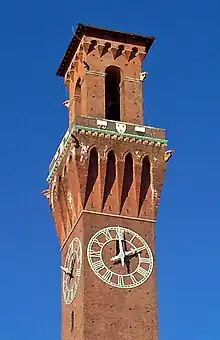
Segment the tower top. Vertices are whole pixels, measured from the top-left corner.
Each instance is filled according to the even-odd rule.
[[[81,24],[78,24],[78,26],[64,56],[58,69],[56,73],[59,77],[64,77],[67,70],[71,62],[78,47],[83,36],[88,36],[92,37],[97,38],[121,42],[121,43],[132,44],[145,47],[145,52],[147,54],[155,39],[154,37],[150,36],[144,36],[131,33],[126,33],[114,30],[110,30]]]

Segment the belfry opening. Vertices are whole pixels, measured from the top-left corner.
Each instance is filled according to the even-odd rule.
[[[121,79],[120,70],[118,67],[114,66],[110,66],[106,68],[105,73],[106,73],[105,78],[105,118],[111,120],[120,121],[120,83]]]

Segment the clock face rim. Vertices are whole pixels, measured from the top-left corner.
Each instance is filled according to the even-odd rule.
[[[74,300],[76,296],[79,285],[80,277],[81,277],[82,263],[82,244],[79,238],[77,237],[76,237],[72,239],[69,245],[66,255],[64,259],[64,265],[66,268],[66,263],[68,263],[68,258],[72,258],[70,257],[75,253],[78,258],[77,265],[77,271],[79,274],[77,275],[73,285],[72,289],[70,289],[69,290],[67,286],[68,291],[72,291],[71,290],[73,291],[72,298],[67,300],[66,296],[65,283],[64,284],[66,276],[68,275],[64,272],[63,271],[62,281],[63,299],[66,305],[70,305]],[[75,249],[74,248],[74,242],[76,242],[79,244],[78,245],[77,249]],[[71,250],[71,245],[73,245],[73,248],[71,252],[70,248]],[[79,250],[79,254],[77,254],[77,250],[78,248]]]
[[[143,239],[143,237],[133,230],[122,226],[107,226],[97,231],[90,239],[87,246],[87,259],[90,267],[97,277],[103,281],[103,282],[116,288],[125,289],[130,289],[135,288],[141,285],[147,281],[151,275],[153,271],[154,267],[154,260],[153,253],[150,247],[147,242]],[[97,261],[91,261],[91,256],[92,244],[94,243],[94,239],[96,239],[106,230],[115,230],[119,227],[122,228],[125,232],[135,235],[137,239],[142,242],[146,249],[148,254],[148,256],[150,259],[149,266],[149,270],[147,271],[147,275],[142,278],[141,280],[131,284],[124,286],[125,285],[120,286],[117,282],[117,284],[111,281],[107,281],[107,279],[103,279],[103,275],[100,275],[99,272],[94,267],[93,263]],[[132,272],[128,274],[124,274],[120,275],[110,270],[106,265],[102,257],[102,250],[107,243],[117,240],[117,238],[113,238],[112,240],[107,241],[103,243],[100,254],[100,258],[104,266],[104,268],[112,273],[117,276],[121,276],[125,277],[126,276],[128,277],[135,273],[140,266],[140,261],[138,264],[137,268]]]

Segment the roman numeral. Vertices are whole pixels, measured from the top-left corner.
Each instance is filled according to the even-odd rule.
[[[69,290],[71,291],[68,291],[67,298],[68,303],[71,303],[73,299],[74,294],[73,290]]]
[[[78,257],[80,257],[81,253],[81,247],[80,246],[78,247],[76,252]]]
[[[125,238],[125,232],[123,228],[122,227],[118,227],[116,231],[116,237],[117,239],[121,239],[124,240]]]
[[[131,242],[131,244],[134,240],[136,236],[134,235],[133,235],[129,242]]]
[[[92,241],[96,243],[101,247],[105,246],[103,245],[105,244],[101,242],[97,239],[95,239]]]
[[[67,287],[66,288],[64,292],[66,302],[67,300],[68,302],[69,292],[69,291]]]
[[[140,252],[147,249],[146,248],[144,245],[142,246],[138,248],[137,247],[138,252]]]
[[[109,230],[104,230],[103,233],[106,239],[106,241],[109,241],[113,239],[113,238],[110,233]]]
[[[108,268],[107,270],[102,277],[103,279],[109,282],[110,282],[113,275],[113,274]]]
[[[90,256],[94,258],[95,257],[96,257],[100,258],[101,254],[101,253],[100,249],[99,251],[96,251],[92,249],[90,252]]]
[[[124,279],[122,275],[118,275],[118,285],[121,287],[125,287],[124,280]]]
[[[105,267],[102,261],[100,260],[92,263],[93,267],[96,271],[99,271],[105,268]]]
[[[79,264],[81,260],[81,254],[77,254],[76,259],[76,263]]]
[[[140,257],[139,258],[140,263],[145,263],[150,264],[151,263],[151,259],[150,258],[146,258]]]
[[[141,267],[138,267],[136,272],[140,274],[140,275],[144,277],[147,276],[148,272],[147,270]]]
[[[71,243],[68,250],[68,255],[67,256],[71,255],[71,254],[73,250],[73,242],[71,242]]]
[[[66,278],[63,282],[63,288],[65,292],[68,288],[67,285],[67,280]]]
[[[80,268],[77,268],[76,275],[78,278],[80,276],[81,270]]]
[[[130,277],[133,284],[137,284],[138,282],[138,281],[132,273],[130,276]]]

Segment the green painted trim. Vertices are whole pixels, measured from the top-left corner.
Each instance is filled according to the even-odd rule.
[[[125,133],[121,133],[114,131],[110,130],[100,129],[91,127],[76,125],[73,128],[73,129],[71,132],[75,130],[76,129],[80,129],[89,131],[100,132],[107,134],[116,135],[114,134],[119,135],[125,137],[127,137],[144,140],[148,140],[156,142],[159,142],[163,144],[167,144],[169,140],[156,138],[153,137],[143,136],[131,134]]]

